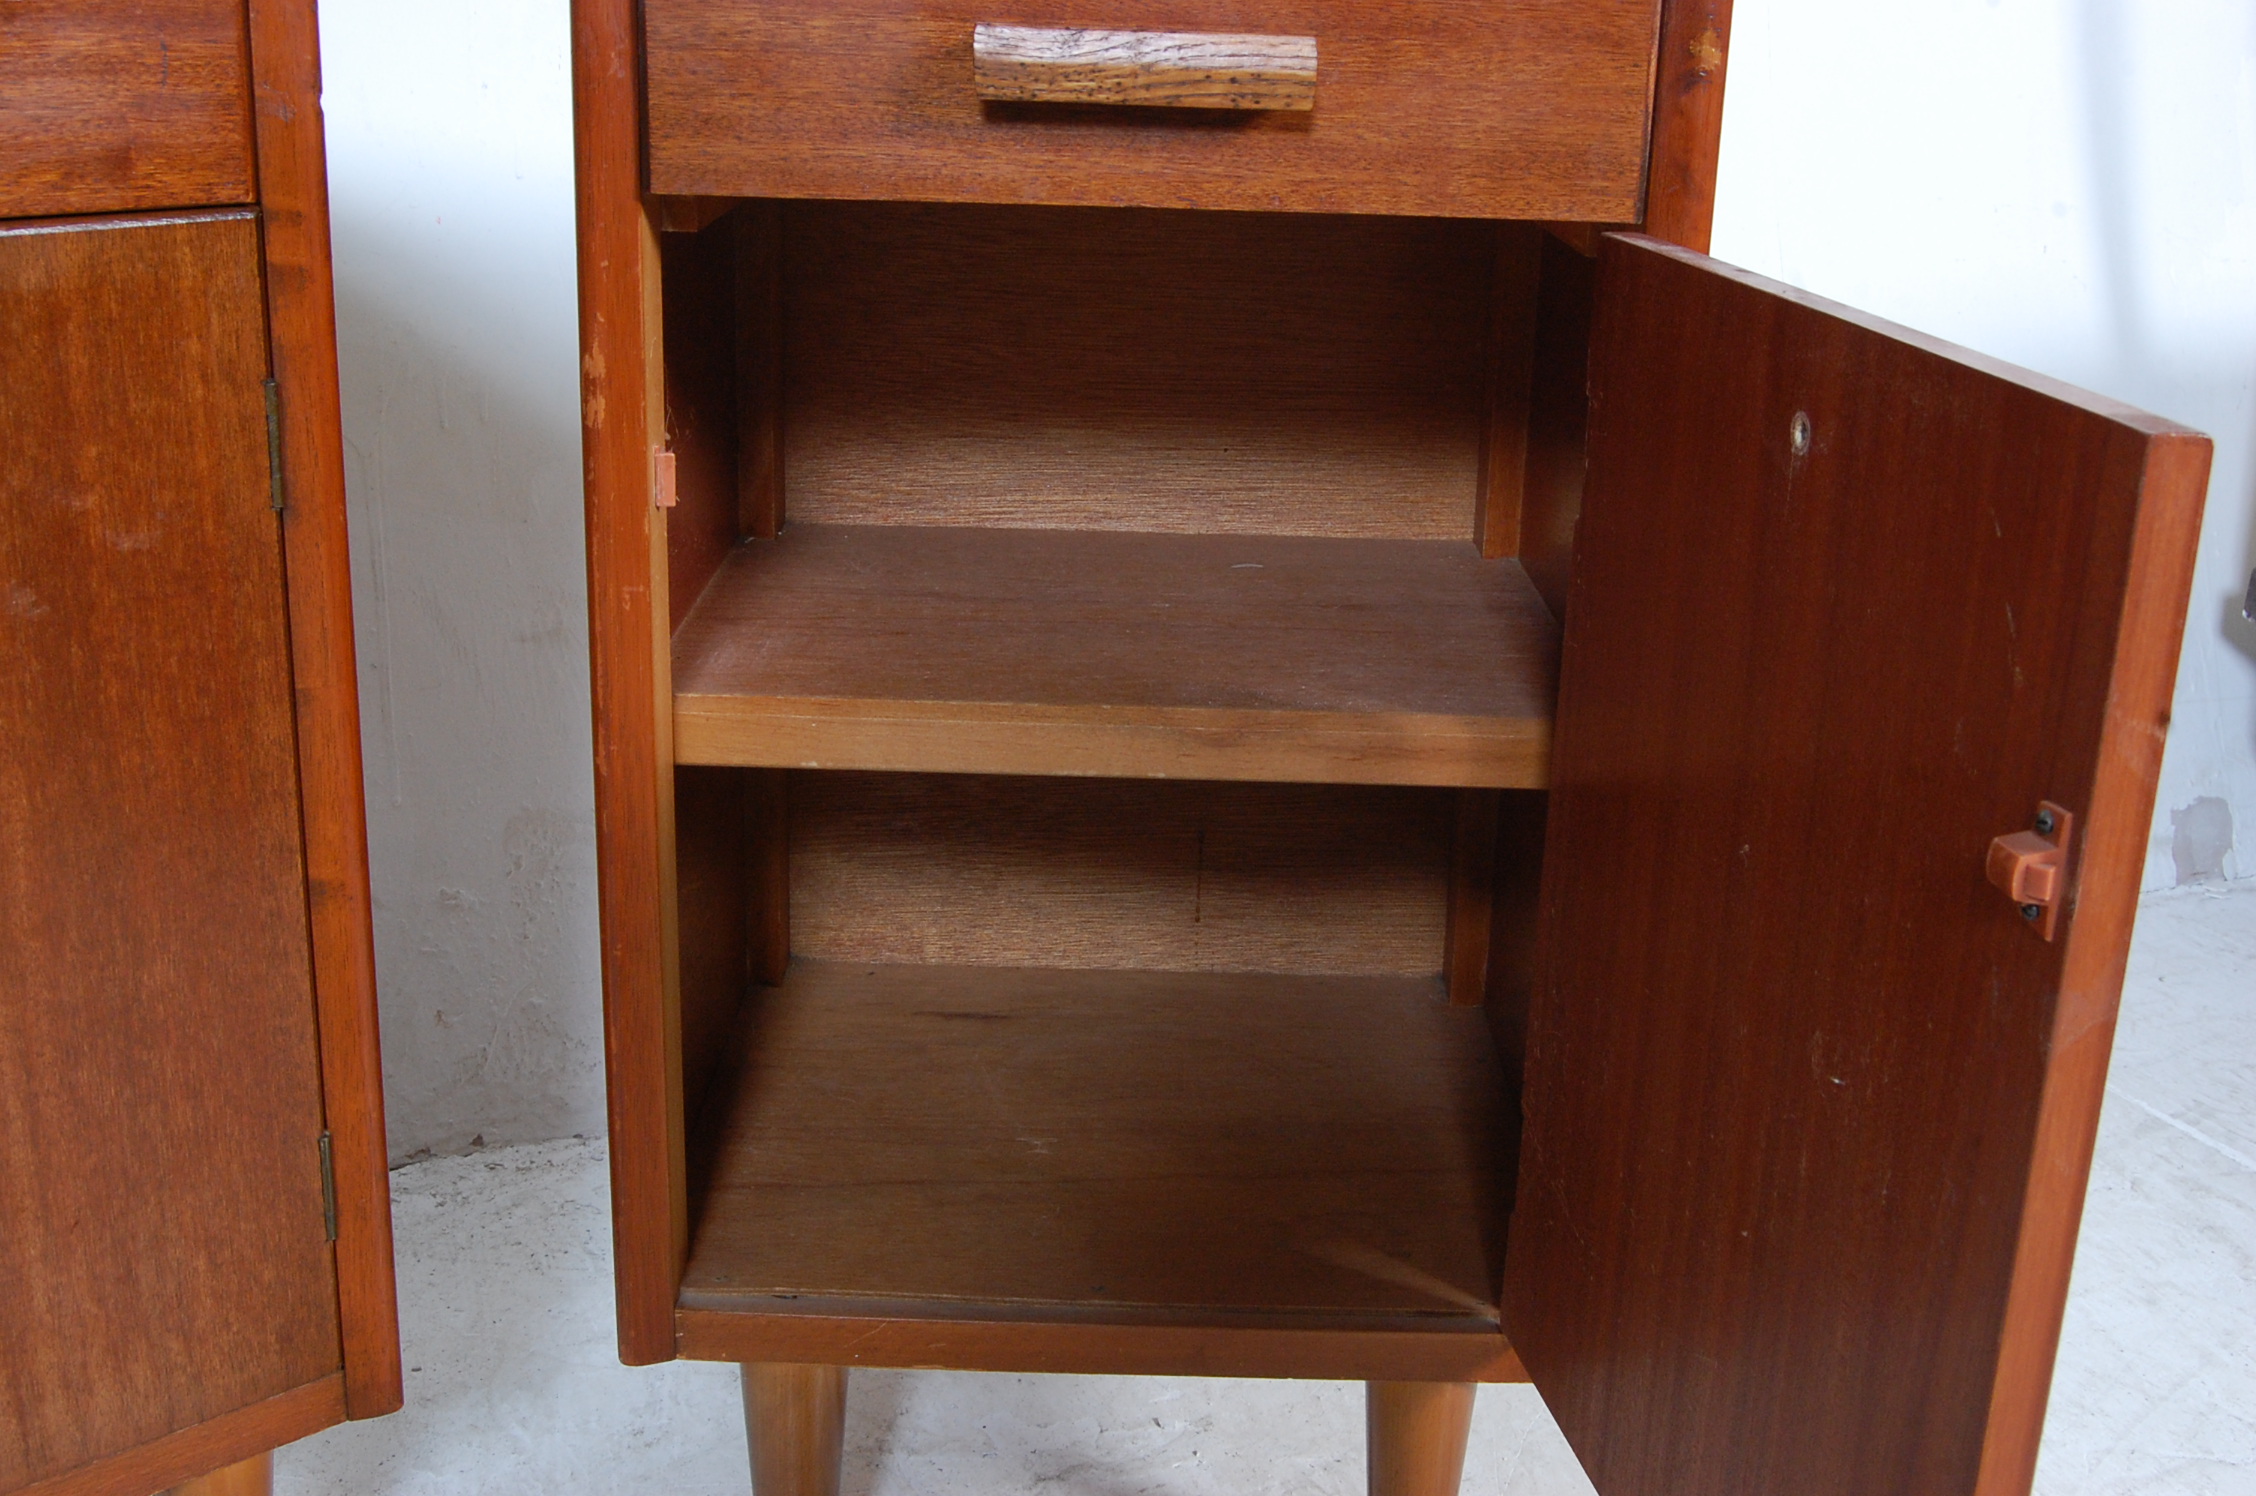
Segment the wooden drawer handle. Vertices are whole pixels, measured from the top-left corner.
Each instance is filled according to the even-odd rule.
[[[977,94],[993,101],[1134,105],[1241,110],[1311,110],[1314,106],[1318,46],[1314,37],[1240,34],[1198,34],[977,25],[973,45]]]

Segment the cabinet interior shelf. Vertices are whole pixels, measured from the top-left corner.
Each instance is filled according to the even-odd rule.
[[[736,1060],[708,1099],[707,1181],[679,1300],[685,1310],[842,1317],[1498,1334],[1497,1300],[1518,1120],[1480,1008],[1448,1006],[1431,978],[802,963],[749,1000]]]
[[[776,540],[745,542],[728,557],[674,637],[675,757],[681,764],[1530,788],[1545,783],[1556,667],[1557,627],[1517,561],[1482,559],[1470,544],[1449,541],[804,524]]]

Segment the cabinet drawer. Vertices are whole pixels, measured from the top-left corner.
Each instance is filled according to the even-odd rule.
[[[0,218],[76,215],[247,203],[254,198],[251,102],[244,9],[240,0],[7,0],[0,8]]]
[[[878,198],[1635,221],[1640,213],[1658,0],[843,0],[645,0],[650,188],[664,195]],[[974,73],[973,33],[978,25],[1314,39],[1318,55],[1313,108],[1235,109],[982,101]]]

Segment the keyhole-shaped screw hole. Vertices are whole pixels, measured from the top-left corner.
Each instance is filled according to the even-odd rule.
[[[1809,416],[1806,412],[1796,411],[1790,424],[1790,445],[1792,453],[1797,456],[1806,455],[1810,449],[1812,428]]]

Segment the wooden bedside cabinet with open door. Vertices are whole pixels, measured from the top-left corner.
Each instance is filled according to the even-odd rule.
[[[344,1419],[388,1412],[401,1404],[368,897],[314,7],[310,0],[27,0],[0,14],[0,633],[0,1491],[48,1496],[139,1496],[183,1482],[214,1495],[264,1489],[268,1450]]]
[[[1373,1492],[1441,1496],[1456,1487],[1476,1383],[1532,1377],[1603,1496],[2019,1495],[2030,1481],[2138,884],[2209,456],[2201,436],[1706,260],[1728,0],[578,0],[575,16],[586,480],[617,1289],[623,1357],[738,1360],[760,1496],[836,1491],[847,1369],[855,1365],[1366,1380]]]

